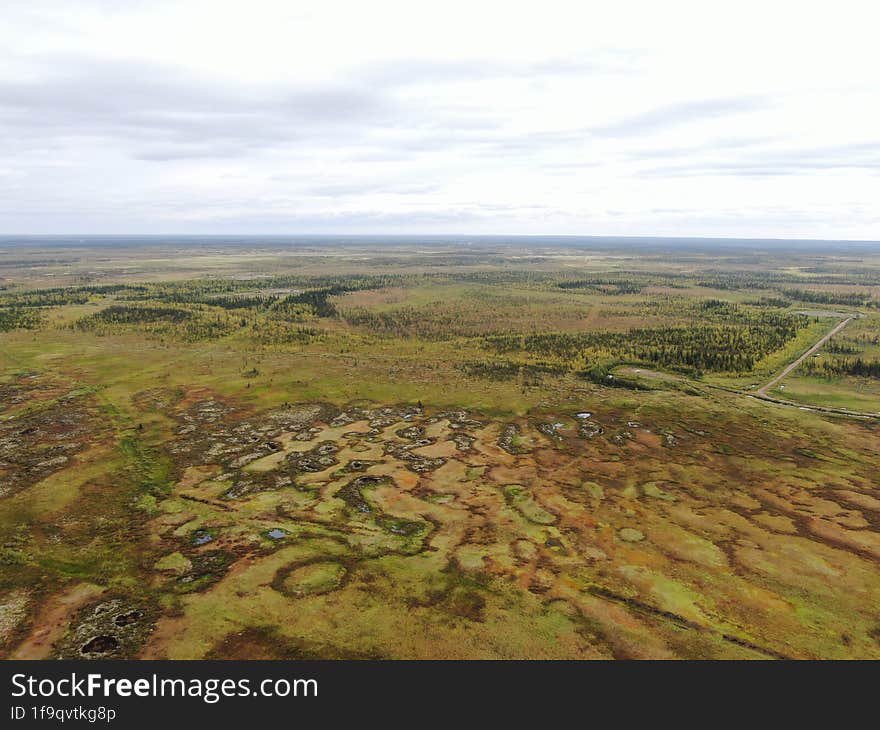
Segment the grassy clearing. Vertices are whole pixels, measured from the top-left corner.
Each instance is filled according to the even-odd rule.
[[[855,411],[880,413],[880,382],[873,379],[852,377],[845,377],[833,379],[824,379],[792,375],[785,379],[783,390],[775,389],[774,395],[810,405],[849,409]]]

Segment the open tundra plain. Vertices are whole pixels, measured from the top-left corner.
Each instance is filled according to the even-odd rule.
[[[0,243],[0,655],[9,658],[880,658],[880,246],[800,244],[492,241],[423,242],[139,241],[122,246],[94,240]]]

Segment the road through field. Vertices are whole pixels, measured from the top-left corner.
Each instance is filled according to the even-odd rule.
[[[787,366],[775,377],[755,392],[756,396],[767,396],[767,391],[774,387],[790,373],[795,369],[808,357],[819,351],[827,342],[831,338],[845,328],[854,318],[851,316],[846,318],[820,339],[810,348]]]

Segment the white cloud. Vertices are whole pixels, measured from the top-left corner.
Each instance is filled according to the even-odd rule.
[[[875,49],[876,12],[871,3],[745,2],[725,5],[701,2],[405,2],[167,1],[33,0],[5,5],[0,32],[0,232],[416,232],[448,232],[880,238],[880,70]]]

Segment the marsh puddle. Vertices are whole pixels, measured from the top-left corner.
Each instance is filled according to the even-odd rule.
[[[194,546],[202,546],[214,540],[214,535],[209,531],[205,529],[196,529],[192,535],[191,541]]]
[[[115,650],[119,647],[119,641],[114,637],[110,635],[100,635],[93,638],[81,647],[82,654],[105,654]]]

